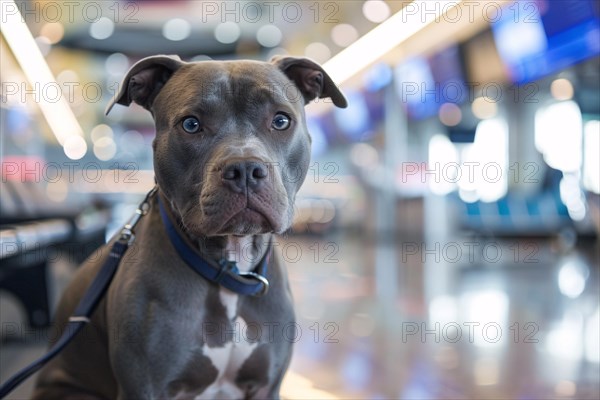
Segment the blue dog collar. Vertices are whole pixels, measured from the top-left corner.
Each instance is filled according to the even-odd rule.
[[[159,195],[157,199],[162,220],[171,243],[176,250],[178,254],[191,269],[209,281],[216,283],[236,293],[243,295],[264,296],[268,291],[269,287],[269,283],[266,277],[267,268],[272,248],[270,240],[265,255],[253,272],[240,272],[237,267],[236,263],[223,259],[218,262],[218,266],[214,266],[201,257],[199,253],[186,242],[172,222]]]

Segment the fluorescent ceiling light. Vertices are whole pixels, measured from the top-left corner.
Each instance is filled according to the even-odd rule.
[[[65,98],[62,94],[59,98],[47,99],[45,98],[43,89],[51,86],[60,87],[56,81],[27,26],[22,16],[13,0],[2,2],[3,17],[2,34],[5,38],[19,64],[33,89],[41,92],[38,98],[41,111],[61,146],[70,138],[74,136],[83,137],[83,131]]]
[[[461,0],[452,0],[428,1],[414,1],[408,4],[400,11],[376,27],[325,63],[323,67],[337,84],[341,84],[363,69],[383,56],[397,46],[461,3]]]

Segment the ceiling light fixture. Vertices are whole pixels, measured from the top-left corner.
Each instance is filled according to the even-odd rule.
[[[10,0],[5,3],[4,7],[2,33],[31,86],[36,90],[51,86],[59,86],[55,79],[39,49],[14,1]],[[75,155],[81,157],[85,154],[82,128],[77,120],[64,96],[57,98],[47,99],[41,94],[37,103],[49,126],[59,143],[64,146],[68,139],[78,137],[82,140],[71,139],[69,143],[77,143],[78,150]],[[9,7],[11,2],[13,7]]]
[[[325,63],[323,67],[337,84],[341,84],[374,62],[446,13],[453,8],[460,4],[462,0],[442,0],[438,1],[414,1],[408,4],[400,11],[373,29]]]

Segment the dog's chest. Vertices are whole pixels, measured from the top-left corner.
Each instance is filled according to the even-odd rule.
[[[258,342],[249,340],[246,333],[248,327],[246,322],[238,313],[237,307],[238,303],[238,295],[222,288],[219,291],[219,298],[225,310],[229,324],[220,324],[216,327],[210,327],[211,331],[220,336],[221,341],[216,344],[205,342],[202,347],[202,354],[208,358],[217,372],[216,378],[202,393],[194,397],[196,400],[213,399],[237,399],[246,397],[246,392],[236,384],[239,372],[258,346]]]
[[[227,314],[227,318],[232,324],[228,327],[221,327],[226,330],[220,334],[227,340],[222,348],[221,346],[210,347],[206,342],[203,347],[203,353],[210,358],[213,364],[219,371],[219,377],[222,377],[235,379],[237,373],[242,366],[257,346],[257,342],[251,342],[247,337],[247,323],[241,316],[237,315],[237,309],[238,295],[221,288],[219,292],[219,296]]]

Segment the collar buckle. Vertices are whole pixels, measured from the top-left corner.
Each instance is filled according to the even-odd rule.
[[[254,294],[252,294],[252,296],[257,297],[262,297],[268,292],[270,284],[266,277],[257,273],[253,272],[239,272],[238,274],[242,277],[246,278],[250,278],[254,279],[258,281],[262,284],[262,289],[261,291]]]

